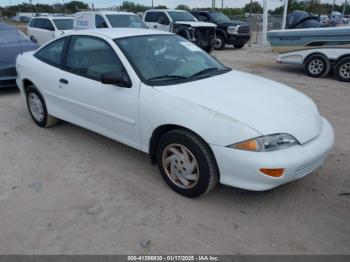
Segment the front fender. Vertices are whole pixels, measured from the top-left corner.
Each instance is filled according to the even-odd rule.
[[[183,99],[174,97],[157,90],[151,87],[142,84],[140,94],[140,131],[142,144],[141,147],[144,152],[148,152],[149,148],[149,144],[153,131],[158,127],[164,125],[175,125],[187,128],[195,133],[205,140],[209,144],[220,146],[226,146],[238,142],[250,139],[262,135],[262,134],[243,123],[220,113]]]

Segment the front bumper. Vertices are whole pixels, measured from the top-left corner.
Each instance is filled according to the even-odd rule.
[[[334,142],[334,132],[332,127],[326,119],[322,118],[322,131],[320,135],[314,139],[302,145],[295,146],[290,148],[272,152],[253,152],[212,145],[210,145],[216,158],[220,173],[220,183],[231,186],[249,190],[260,191],[264,191],[303,177],[311,173],[322,165],[329,151],[332,147]],[[259,168],[285,168],[284,172],[282,176],[277,178],[268,176],[260,173]]]
[[[231,45],[235,44],[238,45],[242,44],[243,45],[249,41],[250,39],[250,35],[244,35],[234,34],[232,35],[228,35],[227,38],[227,44]]]
[[[8,77],[0,77],[0,88],[16,87],[16,76],[10,76]]]
[[[16,85],[16,79],[17,75],[15,67],[13,64],[5,64],[5,66],[3,65],[1,66],[0,71],[0,88],[13,87],[17,86]]]

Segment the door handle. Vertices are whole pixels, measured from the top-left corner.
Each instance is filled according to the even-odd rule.
[[[63,84],[68,84],[69,83],[68,80],[64,79],[60,79],[59,82]]]
[[[155,28],[159,27],[155,25],[154,28]]]

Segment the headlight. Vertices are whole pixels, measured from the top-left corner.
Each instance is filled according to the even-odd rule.
[[[298,145],[299,143],[294,137],[288,134],[272,134],[274,135],[270,135],[259,137],[234,144],[229,146],[229,147],[237,149],[244,150],[259,152],[267,152],[274,151],[291,147],[291,146]]]
[[[227,29],[228,34],[236,34],[238,30],[238,26],[229,26]]]

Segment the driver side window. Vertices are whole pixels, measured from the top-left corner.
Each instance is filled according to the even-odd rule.
[[[84,36],[72,36],[68,49],[66,65],[67,69],[73,73],[98,81],[100,81],[102,75],[106,73],[117,72],[124,70],[123,66],[115,52],[108,43],[103,40],[94,37]]]
[[[169,25],[170,23],[169,19],[166,15],[165,13],[161,12],[159,12],[158,16],[158,20],[155,22],[165,25]]]
[[[95,18],[95,24],[96,28],[106,28],[108,27],[107,24],[104,19],[101,15],[96,15]]]

